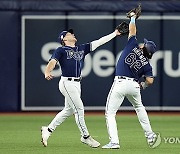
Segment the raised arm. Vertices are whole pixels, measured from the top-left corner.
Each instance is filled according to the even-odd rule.
[[[135,23],[136,19],[138,19],[141,14],[141,4],[139,4],[138,7],[131,10],[127,13],[127,17],[130,18],[129,29],[129,34],[128,38],[130,38],[132,36],[136,35],[136,24]]]

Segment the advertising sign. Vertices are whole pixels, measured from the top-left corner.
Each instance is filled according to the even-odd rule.
[[[110,33],[114,31],[115,26],[119,24],[122,21],[126,20],[124,16],[118,15],[77,15],[69,14],[71,15],[22,15],[22,31],[21,35],[22,41],[22,60],[21,107],[22,110],[59,110],[63,108],[64,104],[64,98],[58,88],[58,84],[61,73],[60,66],[56,66],[52,73],[56,77],[50,81],[45,80],[44,75],[44,70],[53,51],[60,45],[57,41],[58,34],[62,31],[69,28],[73,28],[76,36],[78,40],[78,44],[90,42]],[[147,38],[156,42],[158,49],[150,63],[152,64],[155,78],[154,84],[146,90],[142,91],[142,95],[143,103],[148,110],[161,110],[165,109],[172,110],[177,109],[178,103],[180,97],[178,94],[178,85],[180,81],[180,68],[177,67],[180,65],[180,58],[178,42],[176,38],[179,37],[179,30],[180,22],[179,18],[173,18],[173,32],[174,38],[169,30],[167,34],[168,24],[171,23],[167,21],[172,19],[168,16],[142,16],[137,23],[138,30],[137,37],[139,43],[143,42],[143,38]],[[107,96],[113,82],[115,66],[117,60],[127,41],[127,37],[123,36],[112,40],[106,44],[98,48],[93,52],[86,56],[85,63],[82,72],[82,99],[86,110],[104,110]],[[119,109],[128,110],[133,109],[131,104],[126,99],[122,107]],[[166,36],[162,38],[159,36]],[[172,93],[174,89],[176,92]]]

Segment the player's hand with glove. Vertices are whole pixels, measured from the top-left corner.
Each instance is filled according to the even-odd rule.
[[[116,34],[118,35],[118,34],[123,36],[124,35],[130,34],[129,33],[129,24],[124,21],[118,25],[115,30]]]
[[[127,17],[130,18],[134,16],[135,16],[137,20],[141,14],[141,4],[139,4],[137,8],[134,8],[127,13]]]

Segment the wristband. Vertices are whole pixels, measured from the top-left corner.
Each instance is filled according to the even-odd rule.
[[[131,23],[135,24],[135,16],[132,16],[130,22]]]

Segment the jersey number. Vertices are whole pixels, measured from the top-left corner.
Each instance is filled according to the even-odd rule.
[[[130,53],[125,59],[125,63],[129,65],[131,67],[129,68],[134,68],[136,71],[137,72],[143,65],[141,61],[142,60],[137,60],[136,58],[136,54],[134,53]]]

